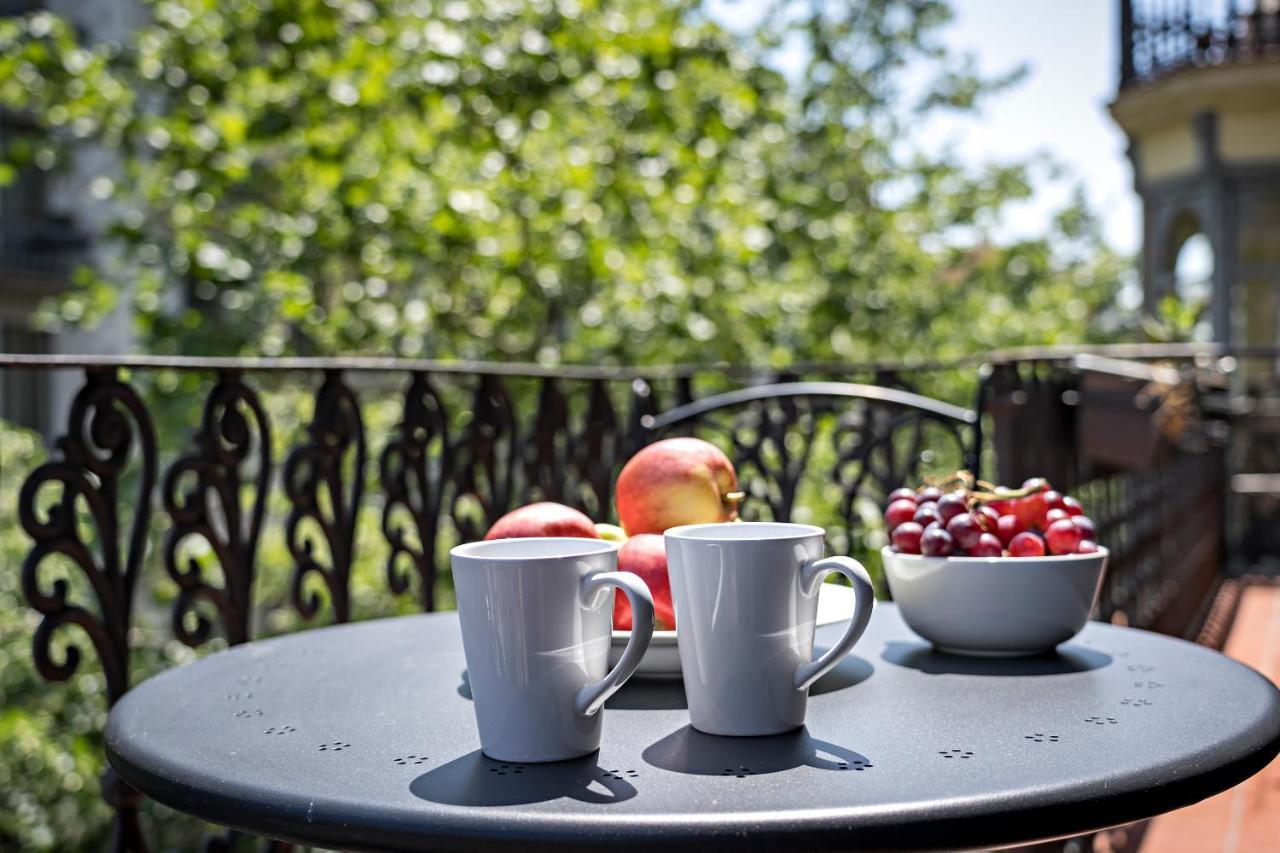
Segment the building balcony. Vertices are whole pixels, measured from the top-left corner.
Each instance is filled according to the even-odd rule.
[[[1120,71],[1119,88],[1123,90],[1144,85],[1186,70],[1230,64],[1280,60],[1280,4],[1267,0],[1212,2],[1208,0],[1182,0],[1178,2],[1153,2],[1149,0],[1120,0]]]

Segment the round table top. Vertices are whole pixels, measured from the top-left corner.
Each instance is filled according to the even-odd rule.
[[[1226,789],[1263,768],[1280,750],[1280,692],[1259,674],[1208,649],[1149,633],[1094,623],[1054,655],[1024,660],[963,658],[936,652],[907,629],[893,605],[881,604],[856,651],[813,687],[804,729],[769,738],[719,738],[691,730],[680,682],[632,681],[607,704],[599,754],[566,763],[521,765],[490,760],[480,754],[456,615],[426,615],[337,626],[243,645],[159,675],[132,690],[113,708],[106,731],[109,761],[127,781],[158,801],[210,821],[268,837],[353,850],[476,850],[521,843],[520,849],[778,847],[793,849],[921,849],[1010,844],[1090,831],[1171,810]],[[842,625],[818,629],[818,646],[836,641]]]

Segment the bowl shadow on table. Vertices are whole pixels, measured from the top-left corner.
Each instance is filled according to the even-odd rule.
[[[628,779],[635,777],[635,770],[607,770],[599,767],[596,753],[574,760],[544,763],[502,762],[489,758],[476,750],[421,775],[410,783],[410,791],[420,799],[447,805],[486,807],[512,806],[570,798],[584,802],[604,805],[623,802],[636,796],[637,790]]]
[[[788,771],[802,766],[831,771],[860,771],[874,767],[869,757],[848,748],[812,737],[806,727],[784,734],[762,737],[720,737],[700,732],[690,726],[684,726],[646,748],[642,754],[643,760],[651,766],[672,772],[695,775],[735,777],[739,778]]]
[[[893,664],[932,675],[952,674],[1002,677],[1065,675],[1078,674],[1110,665],[1113,661],[1112,657],[1102,652],[1077,645],[1065,644],[1052,651],[1028,657],[983,657],[959,655],[941,651],[928,643],[920,641],[895,641],[887,641],[881,655],[882,659]]]
[[[687,702],[682,681],[678,678],[655,678],[633,677],[606,702],[605,709],[630,710],[687,710]],[[874,667],[868,661],[854,655],[848,655],[810,687],[810,697],[824,695],[855,686],[867,680],[874,672]],[[456,691],[464,699],[471,701],[472,697],[467,671],[460,672],[460,681]],[[825,653],[826,649],[819,647],[814,652],[815,657]]]

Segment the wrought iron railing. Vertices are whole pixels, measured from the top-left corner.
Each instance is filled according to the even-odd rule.
[[[1101,616],[1183,634],[1221,567],[1223,460],[1219,442],[1184,442],[1136,470],[1108,470],[1083,460],[1079,404],[1090,399],[1078,350],[1053,349],[992,354],[951,365],[803,365],[783,371],[732,366],[624,368],[441,363],[374,358],[304,359],[0,356],[0,370],[77,371],[84,376],[47,461],[28,474],[18,499],[18,520],[33,542],[21,568],[24,595],[41,617],[34,638],[34,665],[51,682],[71,678],[83,654],[62,628],[80,627],[100,663],[110,704],[129,689],[137,623],[140,589],[165,576],[177,589],[167,614],[174,637],[195,648],[218,636],[231,645],[263,635],[263,612],[280,603],[253,600],[264,575],[289,574],[288,607],[302,620],[344,621],[363,615],[352,595],[352,569],[362,552],[384,554],[383,585],[390,596],[414,596],[419,610],[447,604],[447,547],[477,537],[505,511],[530,500],[558,500],[607,521],[614,476],[631,452],[661,436],[692,433],[720,443],[736,461],[751,517],[815,521],[827,527],[834,551],[872,554],[882,535],[874,524],[886,493],[923,475],[964,467],[998,473],[1007,483],[1038,473],[1081,492],[1114,556]],[[108,769],[103,794],[116,813],[115,849],[143,850],[138,798]],[[1225,350],[1129,347],[1103,354],[1211,365]],[[262,560],[264,537],[282,530],[288,566]],[[973,409],[917,393],[942,386],[978,404]],[[380,518],[375,532],[358,522],[371,511]]]
[[[1280,8],[1261,0],[1171,0],[1120,0],[1120,88],[1152,81],[1181,69],[1280,57]]]
[[[46,7],[47,4],[45,0],[0,0],[0,17],[14,16],[26,14],[40,10]]]

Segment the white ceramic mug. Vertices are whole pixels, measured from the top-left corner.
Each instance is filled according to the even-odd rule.
[[[636,574],[616,571],[618,546],[613,542],[576,538],[527,538],[477,542],[452,548],[451,562],[468,676],[483,754],[502,761],[539,762],[573,759],[599,749],[604,702],[634,673],[650,641],[654,625],[653,602],[648,588]],[[606,674],[611,635],[614,586],[622,590],[630,599],[633,615],[632,636],[618,664]]]
[[[709,734],[743,736],[778,734],[804,725],[809,686],[838,663],[850,651],[866,629],[874,603],[873,587],[864,566],[849,557],[823,557],[824,537],[820,526],[762,522],[705,524],[676,527],[664,533],[685,689],[693,728]],[[824,578],[834,571],[847,577],[855,589],[855,609],[850,623],[841,639],[817,660],[812,660],[819,591]]]

